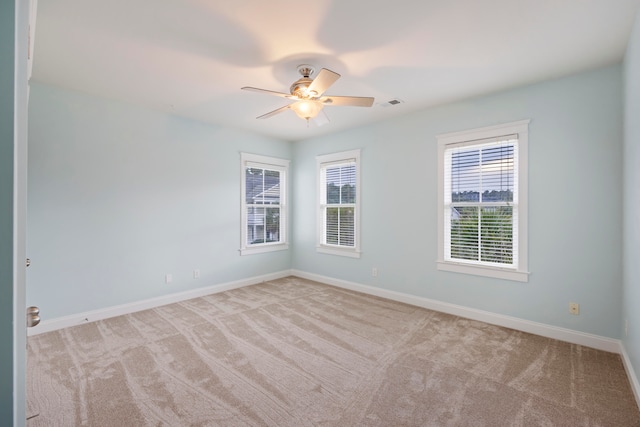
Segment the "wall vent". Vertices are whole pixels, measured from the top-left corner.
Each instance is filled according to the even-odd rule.
[[[398,105],[404,103],[404,101],[397,98],[395,98],[379,104],[379,105],[384,108],[393,106]]]

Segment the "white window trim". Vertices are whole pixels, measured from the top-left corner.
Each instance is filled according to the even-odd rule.
[[[528,141],[528,127],[530,120],[520,121],[470,130],[437,135],[438,149],[438,250],[437,269],[439,270],[524,282],[528,281]],[[519,178],[517,183],[519,198],[518,225],[518,257],[517,268],[505,268],[475,265],[455,262],[445,260],[444,172],[444,152],[448,145],[503,136],[503,135],[518,134],[518,170]]]
[[[241,217],[241,232],[240,255],[246,255],[285,250],[289,249],[288,236],[288,211],[287,200],[288,190],[289,160],[241,152],[241,160],[240,164],[241,176],[241,207],[240,211]],[[245,170],[248,165],[266,169],[277,170],[281,172],[280,226],[281,242],[265,243],[254,245],[247,245],[247,220],[246,193],[246,174]]]
[[[362,193],[360,175],[361,174],[360,149],[347,151],[316,156],[317,169],[316,174],[317,182],[316,187],[318,192],[316,197],[317,207],[317,252],[327,254],[356,258],[360,258],[361,254],[360,245],[360,228],[361,206],[360,202]],[[324,244],[324,234],[323,213],[321,203],[322,186],[321,177],[321,167],[329,163],[337,163],[355,160],[356,166],[356,179],[355,224],[355,244],[353,248],[335,245]]]

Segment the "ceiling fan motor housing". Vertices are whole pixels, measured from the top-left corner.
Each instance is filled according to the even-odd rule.
[[[312,94],[308,94],[308,88],[313,80],[308,77],[302,77],[292,84],[290,88],[290,93],[298,97],[298,98],[305,99],[311,97]]]
[[[291,85],[290,90],[291,94],[303,99],[306,99],[314,96],[314,94],[308,93],[308,88],[313,80],[309,77],[315,72],[314,66],[303,64],[297,67],[297,70],[303,77],[299,79]]]

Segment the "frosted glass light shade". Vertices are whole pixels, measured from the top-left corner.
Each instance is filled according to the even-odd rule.
[[[295,113],[298,117],[308,120],[316,117],[322,109],[323,105],[321,102],[309,100],[303,100],[295,103],[290,107]]]

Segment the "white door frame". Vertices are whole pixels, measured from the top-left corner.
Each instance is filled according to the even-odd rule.
[[[13,235],[13,368],[13,422],[14,426],[21,427],[26,425],[26,241],[27,163],[28,71],[29,37],[29,1],[23,0],[15,0],[15,47],[14,58],[15,62],[14,95],[14,199],[13,216],[14,220]]]

